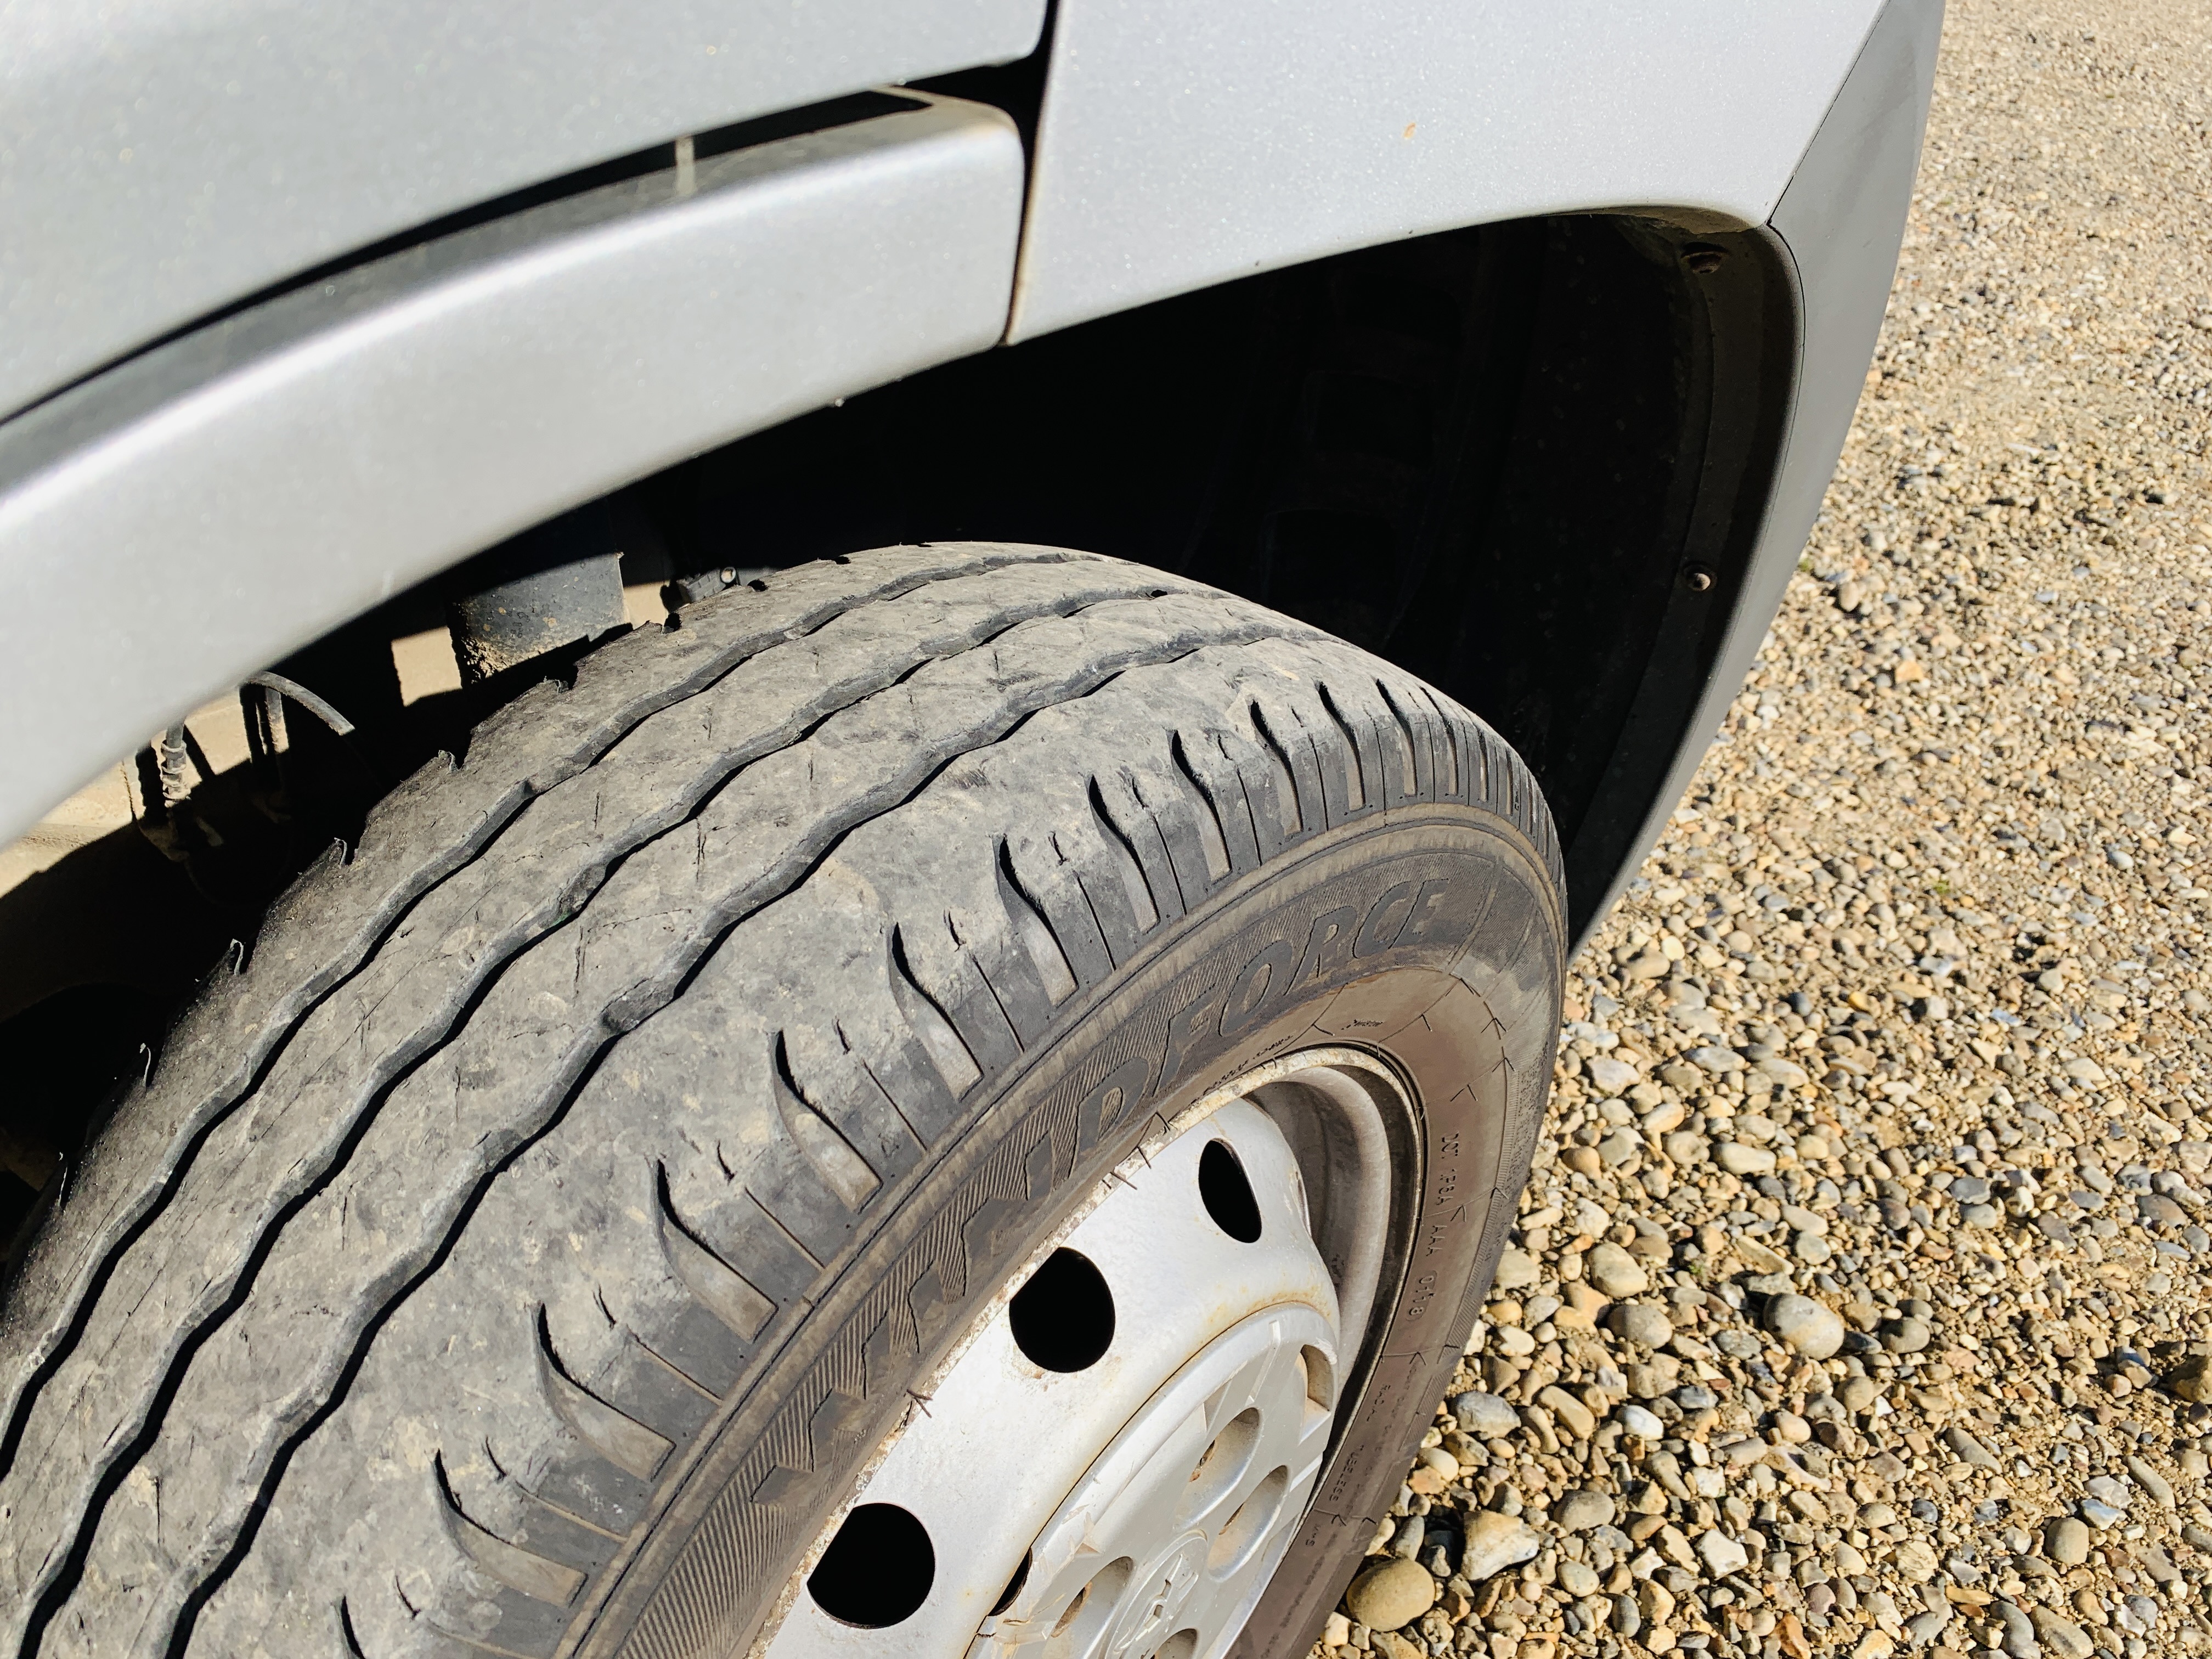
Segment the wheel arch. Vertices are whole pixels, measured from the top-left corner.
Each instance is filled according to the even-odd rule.
[[[1071,542],[1187,569],[1306,614],[1375,550],[1357,535],[1334,555],[1278,545],[1284,514],[1357,530],[1361,504],[1295,499],[1296,422],[1327,415],[1348,452],[1404,450],[1407,410],[1387,395],[1332,412],[1251,373],[1255,340],[1315,346],[1315,295],[1422,264],[1461,267],[1444,298],[1485,332],[1469,374],[1486,396],[1446,402],[1453,463],[1381,514],[1401,543],[1390,624],[1428,631],[1419,641],[1346,631],[1449,689],[1530,751],[1565,836],[1577,933],[1587,931],[1659,824],[1757,646],[1834,459],[1887,286],[1925,101],[1938,9],[1923,0],[1891,0],[1766,225],[1705,206],[1547,214],[1383,241],[1042,333],[1003,351],[1025,185],[1036,198],[1048,122],[920,92],[913,106],[724,156],[741,186],[673,200],[684,185],[664,172],[549,203],[351,270],[184,336],[0,428],[0,584],[23,628],[0,687],[16,750],[0,800],[0,835],[16,832],[83,776],[204,697],[492,543],[613,488],[655,502],[682,559],[757,566],[890,540],[979,534]],[[919,480],[915,456],[984,441],[994,419],[1022,453],[1057,441],[1059,481],[1086,487],[1089,535],[1039,500],[1046,471]],[[1440,636],[1436,571],[1498,604],[1550,583],[1543,626],[1515,622],[1478,653]],[[1557,461],[1576,433],[1652,457],[1633,503],[1612,513]],[[1528,489],[1499,520],[1518,543],[1454,561],[1451,529],[1474,534],[1518,444],[1556,469],[1549,503]],[[457,317],[474,301],[479,336],[559,339],[576,362],[475,359],[410,325]],[[709,545],[696,508],[739,475],[760,506],[744,546]],[[1127,428],[1182,442],[1216,418],[1210,468],[1156,465]],[[1131,383],[1163,347],[1212,331],[1207,372]],[[1586,324],[1632,341],[1648,383],[1606,379]],[[1547,392],[1540,422],[1498,392],[1518,351]],[[525,279],[576,270],[596,237],[621,280],[599,288]],[[1270,447],[1224,425],[1234,398],[1280,419]],[[1036,57],[957,88],[992,97],[992,76],[1042,85],[1053,30]],[[1863,157],[1852,191],[1801,182],[1828,156]],[[1121,374],[1117,393],[1044,371],[1054,362]],[[537,406],[490,419],[488,399],[534,386]],[[702,377],[696,360],[720,348],[751,373]],[[1337,468],[1340,494],[1376,495],[1363,463]],[[1316,365],[1358,403],[1358,366]],[[1800,419],[1807,369],[1818,383],[1819,432]],[[1222,317],[1243,331],[1243,361],[1224,359]],[[1719,250],[1719,271],[1685,274],[1692,249]],[[373,335],[386,350],[373,373],[349,347]],[[491,301],[511,308],[503,330],[482,325]]]

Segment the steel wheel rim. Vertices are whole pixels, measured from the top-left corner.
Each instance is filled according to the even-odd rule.
[[[1383,1294],[1392,1176],[1383,1116],[1407,1102],[1395,1073],[1362,1050],[1308,1049],[1253,1069],[1180,1115],[1111,1173],[979,1316],[866,1467],[844,1509],[823,1528],[757,1652],[775,1659],[969,1654],[972,1659],[1213,1659],[1234,1641],[1297,1532],[1347,1400],[1346,1381]],[[1079,1340],[1085,1314],[1069,1255],[1089,1265],[1109,1296],[1111,1334],[1096,1358],[1049,1351],[1050,1308]],[[1231,1217],[1256,1237],[1237,1237],[1217,1212],[1241,1184],[1252,1213]]]

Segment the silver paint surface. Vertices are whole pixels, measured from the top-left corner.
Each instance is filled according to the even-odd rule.
[[[1349,7],[1297,0],[1231,0],[1196,8],[1170,0],[1061,0],[1012,334],[1019,339],[1233,277],[1390,240],[1489,221],[1643,204],[1703,210],[1747,226],[1771,214],[1879,10],[1879,0],[1819,0],[1779,7],[1755,0],[1570,0],[1543,5],[1411,0]]]
[[[675,0],[632,6],[597,0],[9,0],[0,15],[0,414],[13,410],[132,349],[294,274],[441,216],[676,137],[858,90],[1026,55],[1041,28],[1043,0]]]

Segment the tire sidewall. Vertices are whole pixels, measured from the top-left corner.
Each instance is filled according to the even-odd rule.
[[[1348,1333],[1337,1431],[1305,1519],[1237,1644],[1237,1653],[1294,1653],[1308,1646],[1392,1503],[1435,1401],[1448,1383],[1510,1225],[1547,1088],[1563,969],[1565,904],[1553,869],[1512,823],[1482,806],[1445,804],[1375,811],[1310,838],[1217,890],[1092,992],[1072,995],[1020,1064],[974,1088],[965,1127],[880,1211],[803,1325],[702,1436],[690,1469],[663,1485],[659,1512],[632,1557],[606,1576],[574,1651],[586,1656],[753,1651],[787,1604],[829,1524],[863,1489],[867,1471],[994,1301],[1085,1211],[1118,1164],[1184,1128],[1195,1109],[1252,1069],[1307,1047],[1357,1047],[1384,1060],[1405,1085],[1411,1117],[1392,1126],[1392,1233],[1366,1340]],[[824,1436],[825,1407],[863,1405],[834,1413],[842,1432]]]

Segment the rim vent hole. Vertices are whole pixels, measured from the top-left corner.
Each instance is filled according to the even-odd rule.
[[[1045,1370],[1065,1373],[1081,1371],[1096,1364],[1109,1348],[1116,1323],[1113,1294],[1097,1267],[1081,1253],[1064,1248],[1054,1251],[1012,1298],[1007,1313],[1015,1342],[1024,1356]]]
[[[994,1617],[1003,1613],[1015,1600],[1024,1588],[1032,1566],[1033,1553],[1026,1551],[1013,1576],[991,1609],[989,1616]]]
[[[910,1511],[892,1504],[859,1504],[849,1512],[807,1581],[808,1592],[824,1613],[844,1624],[870,1630],[901,1624],[921,1607],[934,1581],[934,1549],[926,1527]]]
[[[1256,1243],[1261,1236],[1262,1222],[1258,1203],[1238,1158],[1227,1142],[1217,1139],[1209,1141],[1200,1154],[1198,1176],[1200,1193],[1208,1214],[1223,1232],[1241,1243]]]
[[[1123,1556],[1111,1562],[1078,1592],[1054,1626],[1048,1639],[1067,1638],[1072,1629],[1075,1634],[1067,1641],[1068,1650],[1080,1651],[1090,1638],[1097,1636],[1114,1613],[1119,1600],[1134,1571],[1134,1561]]]
[[[1300,1360],[1305,1380],[1307,1397],[1311,1405],[1322,1410],[1332,1409],[1335,1403],[1335,1385],[1334,1367],[1328,1356],[1310,1344],[1301,1347]]]

